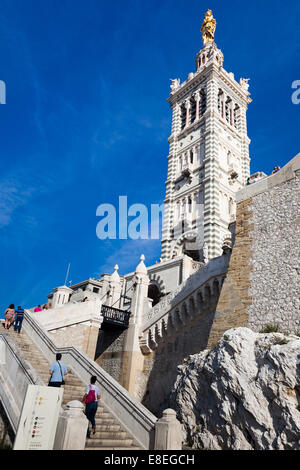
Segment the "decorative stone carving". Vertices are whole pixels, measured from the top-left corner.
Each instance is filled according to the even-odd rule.
[[[177,90],[180,86],[180,79],[170,79],[172,83],[171,83],[170,87],[172,91],[173,92]]]
[[[248,91],[249,87],[249,83],[248,83],[250,79],[245,79],[241,78],[239,83],[242,88],[246,91]]]
[[[224,254],[228,253],[232,251],[232,241],[231,237],[226,237],[223,242],[222,246],[223,254]]]

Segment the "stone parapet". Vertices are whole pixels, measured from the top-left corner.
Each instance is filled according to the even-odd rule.
[[[30,312],[31,316],[54,338],[57,345],[62,347],[67,346],[77,346],[90,356],[94,360],[99,332],[103,318],[101,314],[101,301],[98,299],[84,302],[73,303],[69,303],[54,309],[42,310],[44,311],[36,313]]]

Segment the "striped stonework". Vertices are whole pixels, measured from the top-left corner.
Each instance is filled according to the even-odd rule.
[[[172,127],[169,139],[168,172],[166,186],[165,208],[162,235],[162,259],[166,260],[178,255],[187,254],[198,261],[206,261],[222,254],[222,244],[224,239],[229,236],[228,226],[235,218],[235,193],[244,186],[250,173],[249,164],[249,147],[250,141],[247,135],[246,113],[248,105],[251,101],[248,89],[248,80],[236,81],[232,73],[227,73],[223,67],[223,54],[214,43],[209,43],[197,54],[196,61],[197,72],[189,74],[186,81],[180,84],[179,80],[174,80],[171,86],[172,91],[168,100],[172,110]]]

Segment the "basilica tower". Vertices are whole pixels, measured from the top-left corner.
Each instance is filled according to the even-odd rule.
[[[228,227],[231,222],[235,220],[235,192],[245,185],[250,173],[249,145],[250,141],[247,135],[246,113],[248,105],[251,101],[248,89],[248,79],[235,80],[233,73],[228,73],[223,67],[224,56],[214,41],[216,21],[209,9],[201,28],[203,47],[196,56],[196,72],[189,74],[187,80],[181,84],[179,79],[172,80],[169,102],[172,110],[172,129],[169,139],[168,172],[166,187],[165,208],[162,235],[162,259],[166,260],[180,254],[184,253],[199,261],[208,260],[222,254],[222,242],[230,233]]]

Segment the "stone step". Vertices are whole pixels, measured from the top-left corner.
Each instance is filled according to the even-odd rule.
[[[36,357],[33,355],[31,355],[31,359],[30,359],[32,363],[40,365],[44,367],[48,367],[50,364],[48,360],[47,362],[47,360],[40,357]]]
[[[97,439],[93,437],[91,439],[87,439],[87,446],[90,447],[101,447],[102,449],[102,446],[109,447],[124,447],[128,449],[128,447],[131,447],[133,443],[133,439]]]
[[[91,431],[91,437],[93,440],[96,439],[111,439],[115,440],[116,439],[118,440],[127,439],[125,438],[130,439],[125,431],[100,431],[96,430],[96,432],[94,435]]]
[[[101,423],[103,419],[104,420],[108,419],[112,416],[110,412],[106,410],[102,412],[101,411],[101,415],[97,415],[97,413],[95,417],[96,427],[98,422]]]
[[[66,383],[65,384],[63,387],[67,390],[72,388],[72,390],[82,394],[83,397],[85,391],[85,387],[84,385],[77,382],[77,380],[68,378],[65,377],[64,379]],[[40,375],[40,377],[44,380],[49,381],[50,375],[49,373],[42,372],[38,374]]]
[[[96,414],[96,420],[95,418],[96,426],[96,427],[100,428],[101,426],[105,426],[118,425],[118,423],[116,419],[110,416],[111,417],[107,417],[99,419]]]
[[[89,442],[88,442],[85,448],[85,450],[90,451],[103,450],[107,450],[111,451],[116,450],[134,451],[135,450],[143,450],[142,448],[133,446],[121,447],[99,447],[89,446]]]
[[[101,425],[97,425],[96,423],[96,432],[104,432],[108,431],[111,432],[115,432],[115,433],[120,431],[123,432],[121,429],[121,426],[118,424]]]

